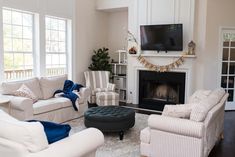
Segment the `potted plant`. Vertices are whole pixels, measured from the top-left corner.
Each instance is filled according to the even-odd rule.
[[[109,52],[108,53],[109,49],[104,47],[97,50],[94,50],[94,55],[92,57],[92,62],[88,68],[93,71],[100,71],[98,70],[105,71],[110,71],[111,73],[112,67],[110,63],[110,59]]]

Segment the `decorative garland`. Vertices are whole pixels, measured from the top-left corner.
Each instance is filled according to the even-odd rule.
[[[138,58],[137,58],[140,63],[146,68],[150,70],[156,71],[159,72],[166,72],[171,70],[172,69],[177,68],[184,63],[184,55],[183,55],[175,61],[169,64],[165,65],[155,65],[146,60],[143,56],[139,55]]]

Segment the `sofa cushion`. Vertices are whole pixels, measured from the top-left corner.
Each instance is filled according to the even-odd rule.
[[[32,123],[19,121],[6,114],[6,113],[0,110],[0,127],[1,125],[0,133],[0,137],[8,140],[16,142],[23,145],[28,151],[34,153],[45,149],[48,148],[48,144],[46,136],[44,130],[43,125],[42,127],[41,123],[37,122]]]
[[[206,99],[201,101],[198,105],[195,105],[192,109],[192,111],[190,115],[190,120],[191,120],[195,121],[200,122],[204,121],[208,112],[217,104],[218,104],[224,95],[225,93],[224,89],[220,88],[218,89],[217,89],[211,92],[211,93]]]
[[[101,92],[105,92],[112,91],[107,88],[97,88],[93,90],[92,91],[92,95],[96,95],[96,93]]]
[[[34,115],[35,114],[39,114],[52,111],[55,110],[68,107],[72,107],[72,104],[70,100],[66,98],[60,97],[56,98],[51,98],[47,100],[40,100],[37,102],[33,104]]]
[[[179,118],[184,118],[189,119],[190,117],[190,113],[191,115],[192,107],[195,105],[193,104],[184,104],[182,105],[165,105],[164,109],[162,113],[163,116],[167,116]]]
[[[2,84],[2,94],[6,94],[13,95],[14,91],[15,91],[21,87],[23,83],[24,84],[40,99],[43,97],[40,86],[39,81],[39,79],[37,78],[31,78],[33,79],[29,79],[20,81],[4,82]]]
[[[64,83],[67,78],[67,75],[60,75],[62,76],[46,77],[41,77],[40,80],[40,84],[43,96],[43,99],[48,99],[52,97],[56,90],[63,90]]]
[[[25,84],[22,84],[22,85],[18,90],[14,91],[14,95],[17,96],[21,97],[25,97],[33,100],[33,102],[35,102],[39,99],[38,98]]]

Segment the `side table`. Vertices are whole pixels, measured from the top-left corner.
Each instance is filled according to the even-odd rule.
[[[8,107],[8,113],[11,114],[11,108],[10,99],[5,98],[1,98],[0,96],[0,106],[3,106]]]

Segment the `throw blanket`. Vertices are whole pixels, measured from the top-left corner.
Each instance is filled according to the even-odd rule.
[[[71,129],[70,125],[66,124],[59,124],[51,122],[44,121],[30,120],[27,122],[39,122],[43,125],[45,133],[47,137],[48,143],[50,144],[60,140],[69,136],[69,133]]]
[[[55,91],[54,95],[60,93],[64,93],[60,95],[60,96],[70,99],[75,110],[76,111],[78,111],[78,109],[76,105],[76,102],[79,97],[77,97],[79,96],[72,91],[76,91],[79,92],[80,90],[80,88],[84,87],[80,84],[75,83],[74,85],[73,81],[69,80],[65,80],[63,90],[59,90]]]

